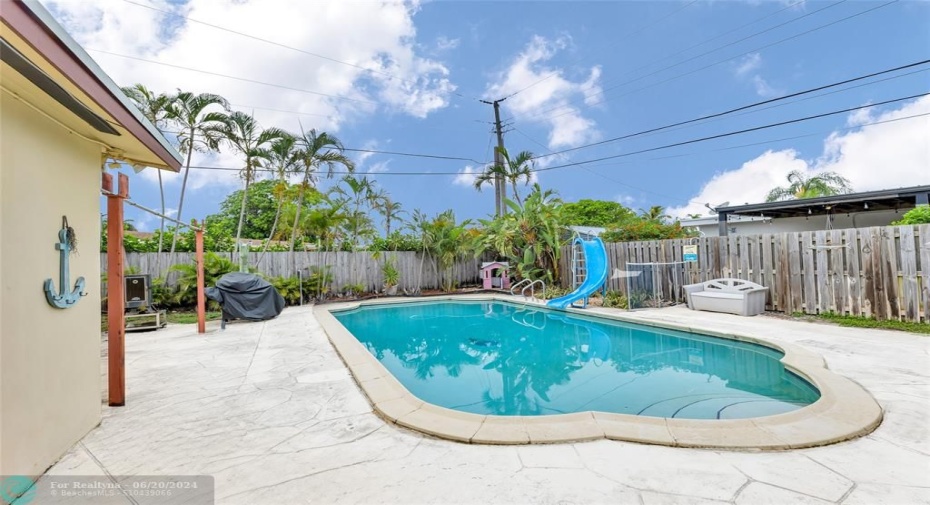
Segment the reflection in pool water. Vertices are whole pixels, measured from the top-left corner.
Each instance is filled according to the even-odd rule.
[[[444,301],[362,307],[333,314],[412,394],[431,404],[479,414],[531,416],[588,411],[600,411],[650,416],[701,419],[724,419],[756,417],[791,411],[816,401],[820,394],[811,385],[783,368],[780,352],[760,345],[670,330],[495,301]]]

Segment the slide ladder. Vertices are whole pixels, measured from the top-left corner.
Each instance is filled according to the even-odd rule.
[[[575,307],[575,302],[582,301],[581,309],[586,307],[589,296],[600,289],[605,288],[608,274],[607,254],[606,249],[601,239],[596,237],[590,240],[586,240],[579,237],[574,239],[573,246],[572,272],[575,289],[567,295],[548,301],[547,306],[560,309],[564,309],[568,307]]]

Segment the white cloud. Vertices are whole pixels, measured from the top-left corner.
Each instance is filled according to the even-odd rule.
[[[747,81],[752,84],[756,92],[760,97],[769,98],[783,94],[783,92],[775,88],[758,72],[762,66],[762,56],[758,53],[751,53],[740,60],[733,70],[734,75],[741,80]]]
[[[483,169],[471,165],[467,165],[453,178],[453,183],[457,185],[469,187],[473,187],[477,176],[481,173]]]
[[[727,200],[732,205],[762,202],[770,189],[785,185],[788,172],[799,170],[813,175],[825,171],[835,172],[849,180],[854,190],[858,192],[930,184],[930,117],[924,116],[895,122],[864,126],[856,130],[832,133],[824,141],[823,153],[815,160],[805,160],[794,150],[768,151],[736,169],[716,174],[689,203],[668,209],[671,215],[682,216],[691,213],[706,213],[705,203],[716,205]],[[922,114],[930,114],[930,97],[923,97],[892,111],[869,115],[855,114],[848,119],[855,124],[892,120]]]
[[[55,16],[121,86],[141,82],[158,92],[180,88],[196,92],[215,92],[228,98],[231,103],[256,107],[255,115],[263,126],[275,126],[298,131],[298,115],[280,111],[295,111],[305,114],[303,126],[335,131],[345,122],[387,109],[421,117],[446,106],[454,85],[450,82],[448,69],[440,62],[417,54],[416,31],[413,21],[419,2],[398,0],[360,5],[353,2],[307,2],[300,0],[248,0],[231,2],[223,0],[191,0],[183,5],[163,0],[148,0],[152,7],[216,25],[353,65],[346,65],[207,26],[125,2],[94,3],[83,0],[59,0],[48,3]],[[94,49],[265,82],[357,100],[349,101],[293,90],[276,88],[94,52]]]
[[[368,168],[367,173],[372,174],[379,173],[383,173],[389,171],[388,167],[391,161],[392,160],[385,160],[374,163]]]
[[[756,92],[760,97],[769,98],[783,94],[782,92],[774,88],[763,78],[759,75],[754,75],[751,82],[754,84]]]
[[[496,77],[496,82],[488,86],[485,97],[489,99],[498,99],[517,93],[502,103],[519,120],[526,120],[546,125],[549,129],[548,144],[550,149],[573,147],[598,140],[601,135],[594,120],[584,117],[578,108],[570,105],[571,100],[579,97],[591,105],[601,90],[600,82],[601,70],[599,66],[592,66],[583,80],[573,81],[564,77],[564,69],[551,67],[546,65],[558,52],[567,48],[571,40],[565,36],[552,40],[537,35],[532,38],[523,51],[518,54],[510,65]],[[552,111],[541,115],[540,111]]]
[[[753,72],[761,67],[761,55],[758,53],[752,53],[742,58],[734,71],[737,76],[744,76]]]
[[[451,50],[457,48],[460,44],[460,39],[456,38],[455,39],[451,39],[445,36],[438,36],[435,43],[437,51],[444,51]]]

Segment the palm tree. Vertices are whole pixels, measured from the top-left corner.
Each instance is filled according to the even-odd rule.
[[[505,148],[499,147],[495,149],[500,155],[503,163],[488,167],[486,171],[476,177],[474,185],[476,189],[480,190],[483,185],[488,184],[493,184],[494,180],[499,177],[505,182],[509,182],[513,190],[516,201],[519,205],[522,205],[522,201],[519,195],[518,188],[518,184],[521,179],[525,179],[525,184],[529,184],[535,165],[533,152],[527,151],[522,151],[514,158],[510,157],[508,152]],[[505,208],[502,206],[502,212],[506,212]]]
[[[665,208],[662,206],[651,206],[648,210],[640,209],[640,217],[645,220],[650,221],[661,223],[667,219],[671,219],[669,215],[665,214]]]
[[[799,170],[795,170],[786,175],[790,186],[784,187],[776,187],[769,192],[766,198],[767,203],[781,200],[802,199],[841,194],[846,194],[852,192],[849,180],[834,172],[823,172],[817,175],[808,175]]]
[[[178,138],[180,151],[187,154],[176,219],[182,222],[182,214],[186,188],[193,151],[217,150],[219,137],[216,133],[216,128],[223,120],[225,114],[218,111],[207,112],[209,107],[220,106],[224,111],[228,109],[229,105],[225,98],[218,95],[207,93],[197,94],[179,91],[167,109],[167,117],[180,127]],[[170,252],[174,253],[180,227],[175,227]]]
[[[426,258],[430,253],[434,242],[430,218],[419,209],[415,209],[407,226],[409,230],[419,238],[421,259],[419,268],[416,289],[412,294],[418,295],[421,291],[424,263]]]
[[[365,212],[362,212],[361,207],[363,203],[371,201],[371,196],[374,192],[372,181],[365,176],[358,178],[351,175],[346,175],[343,179],[350,192],[346,192],[353,204],[353,208],[351,213],[349,222],[347,223],[350,236],[350,241],[353,251],[358,249],[359,245],[359,238],[367,232],[371,227],[370,220]]]
[[[274,141],[269,150],[271,166],[279,180],[274,190],[277,201],[276,213],[266,242],[263,248],[262,255],[266,252],[270,243],[274,237],[281,214],[284,201],[284,196],[288,189],[287,176],[297,171],[297,161],[298,151],[297,138],[289,133],[285,133],[282,137]]]
[[[138,83],[131,86],[121,88],[122,91],[139,110],[159,131],[163,132],[168,116],[168,110],[174,98],[163,93],[156,94],[142,84]],[[165,223],[164,216],[166,210],[164,190],[161,170],[156,170],[159,188],[161,208],[158,248],[158,253],[162,252]],[[157,264],[156,271],[160,271]]]
[[[287,134],[282,130],[276,128],[262,129],[253,116],[236,110],[231,114],[225,116],[223,122],[212,130],[221,135],[223,140],[245,158],[245,164],[240,174],[244,181],[244,187],[236,236],[236,249],[239,250],[242,231],[246,212],[249,187],[254,177],[254,169],[262,167],[262,162],[270,159],[271,155],[268,148],[273,142]]]
[[[399,219],[399,215],[403,212],[401,203],[392,200],[389,194],[382,189],[372,193],[370,196],[370,203],[373,209],[382,215],[384,219],[385,229],[385,237],[390,236],[392,227],[392,222]]]
[[[344,147],[339,139],[329,134],[312,129],[308,132],[302,132],[302,136],[298,140],[300,147],[297,157],[297,162],[299,169],[304,175],[300,185],[289,250],[293,253],[299,228],[300,216],[306,189],[316,182],[316,173],[323,164],[327,167],[327,178],[332,177],[336,165],[342,165],[350,172],[354,172],[355,164],[343,154]],[[294,261],[294,269],[296,273],[296,256],[292,254]]]

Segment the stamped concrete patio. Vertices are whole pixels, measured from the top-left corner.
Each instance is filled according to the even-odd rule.
[[[860,383],[874,395],[886,412],[883,424],[867,437],[831,446],[784,452],[730,452],[653,446],[604,440],[572,444],[513,446],[481,446],[438,440],[388,423],[375,415],[315,320],[309,307],[287,309],[276,321],[230,325],[225,332],[210,326],[207,336],[196,335],[195,326],[175,326],[153,333],[127,336],[127,406],[119,408],[104,407],[103,421],[47,473],[76,475],[207,474],[215,476],[217,503],[610,503],[614,504],[731,503],[783,503],[906,504],[930,502],[930,338],[905,333],[845,328],[764,317],[746,318],[674,308],[631,313],[633,318],[668,322],[795,343],[823,355],[831,369]]]

